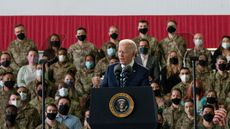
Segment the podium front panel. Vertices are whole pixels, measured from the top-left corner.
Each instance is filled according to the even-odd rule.
[[[92,128],[93,129],[154,129],[154,128],[157,124],[157,109],[155,99],[153,95],[152,89],[149,87],[129,87],[125,88],[102,88],[94,89],[91,91],[90,114],[89,122]],[[114,95],[119,93],[125,93],[129,95],[133,99],[134,103],[134,107],[132,112],[129,116],[122,118],[117,117],[110,112],[109,104],[110,100]]]

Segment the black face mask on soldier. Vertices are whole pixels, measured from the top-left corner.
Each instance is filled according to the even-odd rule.
[[[51,120],[55,120],[57,113],[47,113],[47,118]]]
[[[10,65],[11,61],[7,60],[1,63],[1,65],[5,67],[8,67]]]
[[[219,69],[219,70],[224,71],[226,70],[226,64],[223,63],[218,65]]]
[[[22,40],[25,39],[25,34],[23,33],[21,33],[17,35],[18,39]]]
[[[205,67],[203,66],[207,66],[207,61],[203,60],[199,60],[199,65]]]
[[[206,120],[208,122],[212,122],[213,118],[214,118],[214,114],[208,113],[204,115],[203,116],[204,120]]]
[[[4,84],[4,86],[8,87],[6,88],[12,89],[14,87],[15,81],[5,81]]]
[[[176,28],[172,26],[169,26],[167,29],[168,32],[170,33],[174,33],[176,30]]]
[[[77,36],[80,41],[84,41],[86,39],[86,35],[79,35],[81,36]]]
[[[175,98],[171,100],[175,105],[179,105],[181,100],[182,99],[176,98]]]
[[[118,34],[117,33],[113,33],[109,36],[113,39],[116,40],[118,38]]]
[[[143,29],[139,29],[139,32],[143,34],[146,34],[148,32],[148,28],[141,28]]]

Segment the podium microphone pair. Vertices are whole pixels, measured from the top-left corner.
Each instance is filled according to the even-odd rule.
[[[114,76],[115,74],[117,81],[118,79],[119,85],[119,87],[125,87],[125,84],[128,78],[132,71],[132,67],[130,65],[126,66],[122,69],[121,64],[117,64],[114,68]]]

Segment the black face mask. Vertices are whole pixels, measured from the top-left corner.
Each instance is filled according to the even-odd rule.
[[[4,84],[4,86],[8,87],[6,88],[12,89],[14,87],[15,81],[5,81]]]
[[[61,47],[60,46],[60,41],[50,41],[51,46],[53,46],[57,48]]]
[[[21,33],[17,35],[18,39],[22,40],[25,39],[25,34],[23,33]]]
[[[215,114],[208,113],[204,115],[203,116],[204,120],[206,120],[208,122],[212,122],[214,115]]]
[[[155,97],[156,96],[158,97],[161,96],[161,92],[159,88],[158,90],[154,90]]]
[[[145,47],[141,47],[140,49],[140,53],[145,55],[149,52],[148,51],[149,48]]]
[[[217,101],[215,97],[207,97],[207,103],[211,104],[215,104]]]
[[[167,29],[168,32],[170,33],[174,33],[176,30],[176,28],[172,26],[169,26]]]
[[[173,64],[178,64],[179,60],[178,62],[178,58],[174,57],[173,57],[171,58],[170,59],[170,63]]]
[[[51,120],[55,120],[57,113],[47,113],[47,118]]]
[[[224,71],[226,70],[226,64],[220,64],[218,65],[219,69],[219,70]]]
[[[171,100],[175,105],[179,105],[181,100],[182,99],[176,98],[175,98]]]
[[[207,66],[207,61],[203,60],[199,60],[199,65],[203,66]]]
[[[139,32],[143,34],[146,34],[148,32],[148,28],[141,28],[143,29],[139,29]]]
[[[13,123],[15,122],[17,114],[13,114],[9,113],[11,114],[6,114],[5,119],[5,120],[10,122]]]
[[[69,111],[69,108],[71,108],[67,105],[60,105],[58,111],[59,109],[59,113],[63,115],[67,115]]]
[[[116,33],[112,33],[110,36],[111,38],[115,40],[116,39],[118,38],[118,34]]]
[[[81,36],[77,36],[80,41],[84,41],[86,39],[86,35],[79,35]]]
[[[11,61],[7,60],[1,63],[1,65],[5,67],[8,67],[10,65]]]

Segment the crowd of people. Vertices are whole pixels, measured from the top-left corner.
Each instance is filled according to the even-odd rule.
[[[45,123],[46,128],[59,129],[91,129],[88,120],[89,116],[90,90],[93,88],[99,88],[108,66],[119,62],[118,54],[119,36],[119,29],[115,26],[110,26],[109,31],[109,40],[102,44],[101,48],[97,49],[93,43],[87,41],[87,30],[83,26],[76,29],[76,35],[77,42],[72,44],[69,48],[63,48],[61,43],[63,39],[57,34],[51,34],[48,41],[48,47],[39,59],[39,53],[33,40],[26,37],[26,31],[24,25],[18,23],[13,30],[17,38],[9,44],[7,51],[2,51],[0,55],[0,104],[2,107],[0,110],[0,129],[38,129],[42,128],[41,122],[42,110],[42,90],[45,90],[45,102],[46,110],[45,114],[46,118]],[[156,99],[158,110],[158,122],[157,129],[193,129],[193,125],[194,115],[193,84],[196,83],[196,99],[198,122],[198,129],[226,129],[230,128],[230,92],[230,36],[223,36],[220,41],[219,45],[213,53],[203,46],[205,39],[201,33],[196,33],[193,38],[194,48],[188,49],[184,38],[176,33],[177,27],[177,22],[173,20],[168,21],[166,27],[168,34],[165,38],[159,41],[154,37],[148,34],[149,27],[147,20],[139,20],[138,25],[139,35],[132,39],[135,43],[137,47],[137,52],[133,60],[149,70],[148,81],[153,90]],[[192,61],[194,61],[196,66],[196,78],[193,82],[192,67]],[[45,79],[44,88],[42,84],[42,79],[43,73]],[[45,64],[45,70],[41,69],[43,64]]]

